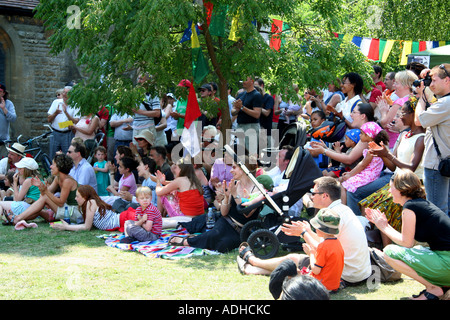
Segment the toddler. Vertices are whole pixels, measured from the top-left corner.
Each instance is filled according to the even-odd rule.
[[[312,112],[310,118],[310,122],[312,129],[314,129],[320,127],[326,119],[326,116],[324,112],[320,110],[317,110]],[[324,168],[328,167],[328,157],[322,154],[317,154],[319,155],[313,155],[313,157],[319,168]],[[316,142],[320,141],[316,139],[312,137],[311,136],[310,141],[318,141]],[[304,149],[309,149],[309,142],[305,145]],[[328,146],[328,143],[325,143],[326,146]]]
[[[13,197],[14,195],[14,191],[12,187],[14,174],[14,171],[9,171],[5,176],[4,185],[9,188],[5,191],[6,190],[0,190],[0,194],[1,200],[4,200],[5,197]]]
[[[145,186],[137,188],[135,195],[139,206],[136,210],[134,220],[129,220],[125,222],[125,238],[120,241],[123,243],[130,243],[134,241],[144,242],[145,241],[155,241],[160,237],[162,230],[162,216],[159,210],[151,203],[152,199],[152,192],[150,188]]]
[[[369,148],[363,150],[363,160],[356,165],[350,172],[345,172],[339,179],[341,183],[341,200],[343,204],[346,204],[347,192],[355,192],[358,188],[367,184],[377,179],[383,169],[384,163],[381,157],[375,157],[369,153]],[[388,145],[389,141],[389,137],[386,131],[381,128],[376,122],[367,122],[361,126],[360,140],[367,143],[374,142],[378,144],[382,141],[384,145]]]
[[[339,178],[342,174],[349,171],[355,167],[359,163],[359,159],[352,164],[348,166],[341,165],[337,166],[330,167],[323,171],[323,176],[330,176],[335,178]],[[360,139],[360,129],[351,129],[346,132],[344,144],[347,149],[346,154],[349,154],[359,141]],[[333,148],[336,152],[341,153],[344,146],[340,142],[336,142],[333,144]]]

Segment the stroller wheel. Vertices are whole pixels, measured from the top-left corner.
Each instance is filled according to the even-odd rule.
[[[254,254],[259,258],[264,259],[269,259],[274,257],[279,251],[280,243],[276,235],[272,232],[266,229],[261,229],[253,232],[248,238],[247,242],[252,249]]]
[[[262,221],[258,220],[254,220],[247,222],[242,228],[240,234],[241,242],[247,242],[248,239],[251,234],[257,230],[262,229],[263,227]]]

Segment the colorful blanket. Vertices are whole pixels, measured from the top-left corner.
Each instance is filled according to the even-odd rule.
[[[221,253],[215,251],[206,249],[196,248],[185,246],[172,246],[168,245],[169,238],[173,236],[187,236],[190,234],[184,229],[163,229],[163,232],[160,238],[154,241],[146,242],[134,242],[130,244],[124,243],[120,243],[120,240],[126,236],[122,233],[118,234],[109,234],[97,236],[99,238],[104,239],[107,246],[127,251],[135,251],[145,255],[147,257],[169,259],[173,260],[187,258],[194,256],[209,255],[216,255]]]

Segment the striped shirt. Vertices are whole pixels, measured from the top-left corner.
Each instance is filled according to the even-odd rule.
[[[120,215],[111,210],[107,210],[105,211],[105,215],[102,217],[99,212],[98,210],[97,210],[94,215],[93,222],[94,227],[101,230],[112,230],[120,227],[120,218],[119,220]]]
[[[153,221],[151,232],[157,235],[160,235],[162,231],[162,216],[159,210],[152,204],[151,204],[143,211],[141,206],[140,206],[136,209],[135,216],[135,221],[139,220],[140,216],[147,215],[147,221]]]

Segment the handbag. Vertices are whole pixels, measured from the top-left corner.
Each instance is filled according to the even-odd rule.
[[[70,222],[76,224],[80,224],[84,223],[84,218],[78,206],[72,205],[67,205],[70,217]],[[65,206],[61,207],[58,207],[55,217],[55,220],[60,220],[64,219],[65,210]]]
[[[370,247],[369,248],[370,258],[371,264],[373,267],[377,267],[380,271],[380,275],[379,273],[381,283],[382,282],[387,282],[396,281],[400,279],[401,279],[401,273],[392,268],[392,267],[376,252],[380,250]]]
[[[434,146],[438,156],[439,160],[438,170],[441,175],[446,177],[450,177],[450,157],[445,157],[447,158],[443,159],[438,146],[434,137],[433,135],[433,140]]]

